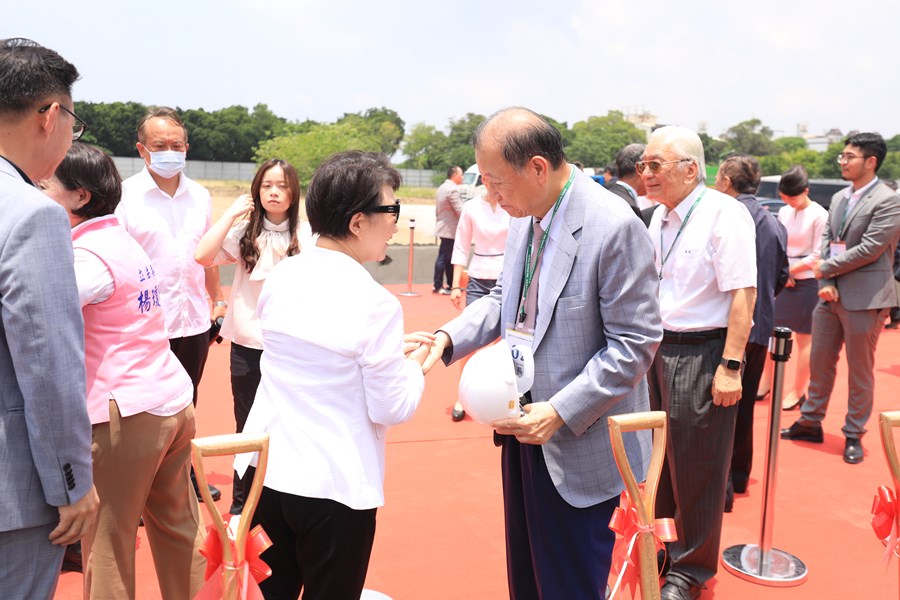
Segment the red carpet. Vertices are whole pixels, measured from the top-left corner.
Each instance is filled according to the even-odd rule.
[[[414,419],[389,431],[387,452],[386,505],[378,512],[378,529],[366,587],[384,593],[396,600],[502,599],[507,598],[498,451],[492,444],[490,431],[469,420],[453,424],[448,415],[455,398],[459,368],[438,366],[428,375],[425,395]],[[780,445],[773,546],[794,553],[808,565],[809,580],[794,588],[770,588],[743,581],[720,569],[702,597],[735,600],[763,598],[808,599],[855,598],[898,599],[898,564],[896,558],[887,570],[881,562],[882,548],[869,526],[869,513],[876,486],[890,484],[890,475],[881,449],[877,416],[880,411],[900,409],[896,394],[900,383],[900,331],[885,331],[880,341],[876,366],[876,403],[865,442],[865,462],[854,466],[842,462],[843,438],[840,431],[846,406],[846,366],[841,362],[833,402],[825,422],[826,440],[823,445],[782,441]],[[725,516],[723,546],[759,542],[764,450],[769,403],[758,404],[755,424],[756,460],[748,494],[737,497],[734,512]],[[213,347],[201,387],[198,415],[199,436],[234,431],[228,367],[228,346]],[[409,330],[433,330],[457,313],[446,296],[432,296],[429,285],[419,285],[420,298],[401,298]],[[144,530],[138,538],[138,599],[160,598]],[[226,512],[230,502],[230,461],[215,458],[207,463],[210,481],[222,489],[224,495],[217,508]],[[62,574],[56,599],[81,599],[81,574]],[[795,420],[796,412],[783,414],[783,427]],[[399,293],[404,285],[387,287]]]

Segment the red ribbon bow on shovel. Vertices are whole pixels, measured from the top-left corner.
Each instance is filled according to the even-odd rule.
[[[898,536],[896,513],[897,509],[897,502],[893,491],[886,486],[879,486],[873,501],[871,524],[876,535],[880,541],[885,544],[886,548],[881,560],[888,566],[894,554],[900,556],[900,540]]]
[[[242,600],[263,600],[263,596],[257,584],[270,576],[273,572],[259,556],[273,544],[260,524],[250,531],[245,548],[245,560],[239,564],[223,562],[224,553],[219,534],[212,525],[208,527],[208,534],[199,551],[208,560],[205,576],[206,582],[193,600],[221,600],[223,596],[223,574],[225,570],[236,571]],[[236,556],[236,541],[229,540],[232,557]]]
[[[626,490],[621,493],[620,500],[620,506],[616,508],[610,522],[609,528],[621,537],[616,540],[612,559],[613,570],[619,573],[616,583],[609,597],[613,599],[622,585],[630,588],[632,599],[635,595],[639,575],[637,567],[638,553],[637,541],[639,533],[648,532],[653,534],[657,550],[664,549],[664,542],[669,542],[677,540],[674,520],[670,518],[656,519],[651,527],[640,523],[637,510]]]

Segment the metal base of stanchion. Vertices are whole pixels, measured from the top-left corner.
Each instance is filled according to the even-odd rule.
[[[408,291],[406,292],[400,292],[396,294],[399,296],[412,297],[416,297],[421,296],[421,294],[416,292]]]
[[[768,562],[760,568],[759,561],[759,546],[755,544],[742,544],[726,548],[722,557],[722,563],[725,569],[739,578],[762,585],[773,587],[788,587],[800,585],[805,582],[808,576],[808,570],[805,564],[798,558],[786,552],[774,548],[768,551]]]

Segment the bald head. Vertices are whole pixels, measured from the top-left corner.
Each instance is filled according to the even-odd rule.
[[[521,171],[529,160],[536,156],[544,157],[554,170],[559,169],[566,165],[566,157],[560,132],[538,114],[526,108],[514,107],[500,110],[489,117],[479,125],[475,133],[474,144],[476,151],[490,144],[496,144],[500,149],[504,160],[517,171]]]

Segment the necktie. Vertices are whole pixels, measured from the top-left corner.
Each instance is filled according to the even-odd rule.
[[[526,295],[525,302],[525,311],[526,315],[525,322],[526,327],[533,330],[535,327],[537,312],[538,285],[540,272],[541,262],[539,254],[540,242],[543,235],[543,230],[540,225],[540,221],[536,218],[533,223],[532,258],[532,264],[536,264],[529,288]]]

